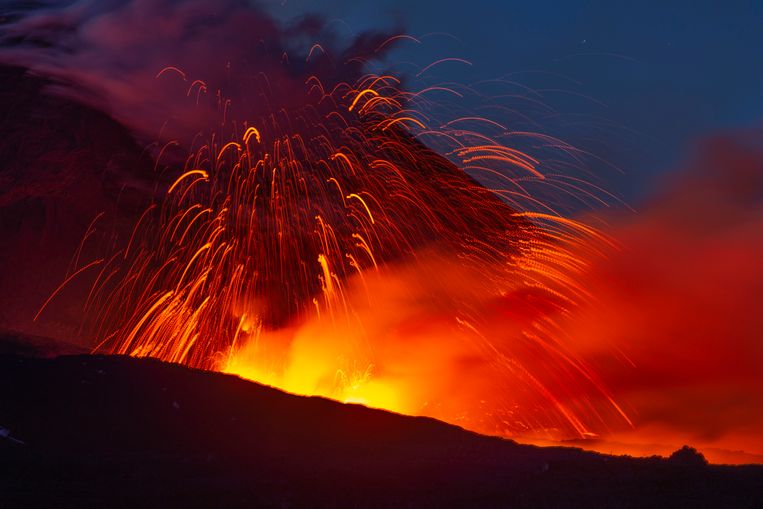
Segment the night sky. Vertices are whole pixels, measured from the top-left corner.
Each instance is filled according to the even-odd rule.
[[[383,0],[374,2],[288,0],[269,3],[270,11],[283,20],[305,12],[317,12],[336,20],[337,30],[352,33],[366,29],[402,27],[406,33],[417,36],[438,31],[456,37],[431,37],[423,45],[401,44],[388,61],[411,60],[422,66],[440,58],[459,57],[471,61],[471,69],[454,63],[437,68],[438,78],[464,83],[509,76],[541,92],[543,100],[571,122],[557,134],[572,145],[584,146],[624,172],[625,176],[602,165],[597,171],[612,190],[634,205],[649,192],[654,176],[669,171],[690,156],[697,141],[720,132],[759,127],[763,112],[763,66],[759,55],[763,44],[763,3],[750,1],[691,1],[614,3],[599,1],[573,2],[547,1],[530,2],[473,0],[468,2]]]

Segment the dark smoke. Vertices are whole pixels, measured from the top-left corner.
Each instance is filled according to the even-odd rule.
[[[366,62],[380,58],[392,45],[376,51],[390,35],[383,33],[363,33],[348,41],[333,34],[319,16],[309,16],[282,27],[260,7],[243,0],[204,1],[150,0],[91,0],[71,3],[51,3],[31,9],[11,8],[3,16],[7,21],[0,29],[0,61],[26,67],[33,73],[57,81],[50,89],[108,113],[148,140],[177,140],[188,144],[197,132],[210,137],[210,126],[219,126],[226,99],[234,106],[227,110],[227,120],[235,124],[276,115],[283,109],[292,111],[308,101],[305,83],[308,77],[315,76],[330,87],[340,82],[353,82],[362,75]],[[167,66],[177,67],[184,73],[168,72],[157,78],[157,74]],[[203,80],[204,85],[192,85],[194,80]],[[321,46],[310,51],[314,43]]]

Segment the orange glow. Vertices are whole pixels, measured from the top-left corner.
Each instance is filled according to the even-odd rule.
[[[469,123],[508,130],[491,120],[464,116],[435,128],[423,112],[403,109],[413,97],[423,100],[421,93],[402,92],[395,77],[368,75],[355,82],[326,86],[314,75],[308,81],[308,105],[236,127],[229,139],[212,138],[188,156],[186,165],[167,189],[167,200],[142,214],[122,255],[108,258],[113,271],[97,280],[90,294],[106,296],[91,304],[98,349],[136,356],[153,356],[195,367],[232,373],[297,394],[316,395],[407,414],[432,416],[475,431],[544,444],[571,440],[605,452],[669,452],[695,436],[681,434],[656,417],[646,427],[641,411],[658,400],[652,393],[644,403],[633,379],[623,383],[622,372],[650,363],[654,351],[671,351],[661,345],[646,353],[622,338],[624,329],[642,319],[627,304],[636,299],[607,279],[605,267],[625,257],[618,232],[605,232],[555,211],[530,186],[560,186],[557,176],[543,171],[540,159],[481,133],[462,128]],[[715,445],[761,451],[758,441],[733,439]],[[498,180],[489,190],[469,176],[468,169]],[[417,127],[438,144],[432,151],[408,130]],[[563,151],[571,149],[554,138],[538,135],[532,139]],[[231,104],[219,95],[222,120]],[[712,460],[737,456],[705,451]],[[645,298],[644,316],[656,307]],[[661,439],[665,446],[648,446],[649,439]],[[663,324],[661,317],[649,316],[650,324]],[[512,131],[513,139],[534,135]],[[576,190],[580,182],[570,178],[567,184]],[[639,342],[652,341],[646,332]]]

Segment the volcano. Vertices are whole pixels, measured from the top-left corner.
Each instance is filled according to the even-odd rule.
[[[634,216],[618,205],[598,172],[600,153],[568,144],[553,112],[529,82],[441,80],[438,70],[472,63],[456,56],[395,65],[396,52],[430,37],[370,29],[346,35],[320,14],[282,22],[250,0],[84,0],[76,2],[12,2],[0,12],[0,279],[0,505],[341,507],[756,506],[761,483],[762,437],[763,359],[760,348],[763,242],[763,156],[741,144],[717,144]]]

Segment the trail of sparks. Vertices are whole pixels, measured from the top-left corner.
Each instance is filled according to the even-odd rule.
[[[214,138],[191,154],[160,205],[150,207],[138,221],[123,255],[110,257],[90,294],[102,295],[93,322],[100,349],[133,356],[151,356],[200,368],[232,372],[297,393],[321,395],[411,413],[432,415],[482,431],[512,434],[541,430],[582,437],[606,425],[612,414],[628,419],[585,363],[565,349],[554,319],[589,297],[575,279],[586,263],[577,255],[591,239],[604,239],[591,228],[552,214],[520,210],[507,188],[490,191],[464,173],[469,168],[496,174],[524,197],[523,183],[546,179],[538,159],[455,125],[480,118],[465,117],[433,129],[422,112],[403,106],[422,96],[402,91],[395,76],[367,75],[354,84],[340,83],[330,90],[315,76],[306,81],[311,101],[301,109],[277,112],[250,125],[238,126],[229,140]],[[441,150],[450,161],[418,142],[415,134],[434,135],[451,147]],[[187,92],[206,93],[206,84],[195,80]],[[182,70],[169,66],[156,76],[176,74],[187,80]],[[604,396],[606,408],[597,403]]]

